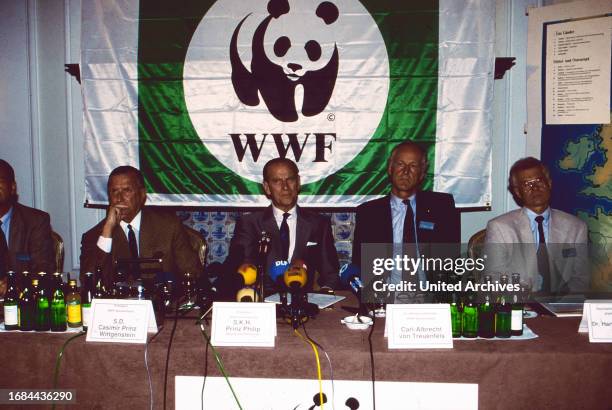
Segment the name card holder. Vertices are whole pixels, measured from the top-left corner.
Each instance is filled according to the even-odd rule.
[[[584,329],[585,318],[589,336],[589,342],[594,343],[612,343],[612,300],[587,300],[584,302],[583,313],[583,318],[580,327]]]
[[[388,337],[388,349],[429,349],[452,348],[453,344],[450,314],[450,305],[446,304],[388,304],[387,308],[385,328],[385,337]]]
[[[275,343],[276,329],[276,305],[271,303],[248,303],[226,302],[213,302],[212,326],[211,343],[215,346],[265,347],[274,347]]]
[[[91,307],[91,320],[87,330],[86,342],[124,343],[146,344],[147,339],[147,334],[157,332],[157,326],[152,304],[150,300],[97,299],[93,299]]]

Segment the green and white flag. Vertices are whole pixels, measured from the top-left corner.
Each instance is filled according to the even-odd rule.
[[[300,204],[308,206],[349,207],[389,192],[385,162],[393,146],[406,139],[418,141],[428,148],[429,168],[424,188],[452,193],[459,207],[489,206],[491,189],[491,125],[494,55],[494,24],[495,2],[488,0],[361,0],[145,0],[87,0],[82,5],[82,54],[81,69],[84,105],[86,191],[88,203],[105,204],[107,176],[114,167],[130,163],[144,171],[150,204],[198,206],[260,206],[269,204],[261,187],[263,165],[271,158],[286,156],[299,164],[302,186]]]

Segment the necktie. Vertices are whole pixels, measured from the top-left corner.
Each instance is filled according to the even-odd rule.
[[[403,235],[403,243],[413,244],[415,243],[414,228],[414,216],[412,208],[410,201],[407,199],[402,202],[406,205],[406,212],[404,220]]]
[[[288,225],[287,220],[290,215],[289,213],[284,213],[282,222],[280,226],[280,232],[281,252],[281,256],[283,260],[288,260],[289,248],[289,229]]]
[[[0,221],[0,277],[4,277],[7,268],[8,250],[8,246],[6,238],[3,230],[2,229],[2,221]]]
[[[538,224],[539,245],[537,249],[537,258],[538,270],[543,279],[543,282],[541,291],[546,293],[551,291],[551,286],[550,269],[547,249],[543,225],[544,217],[540,215],[535,218],[535,220]]]
[[[130,253],[131,258],[139,258],[138,249],[135,233],[130,224],[127,225],[128,231],[128,242]],[[139,264],[133,264],[130,269],[134,276],[139,276]]]

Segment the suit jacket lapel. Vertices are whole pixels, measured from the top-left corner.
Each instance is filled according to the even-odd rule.
[[[9,251],[15,253],[22,248],[21,243],[24,242],[24,238],[25,230],[23,217],[18,204],[13,205],[13,210],[10,223],[10,229],[8,243],[9,241]]]
[[[310,232],[312,227],[310,223],[307,219],[303,217],[301,209],[298,207],[296,207],[297,218],[296,229],[296,241],[293,254],[291,259],[299,258],[303,258],[302,250],[306,249],[307,241],[310,236]]]
[[[261,223],[263,231],[269,234],[271,240],[270,245],[270,249],[268,253],[267,261],[275,261],[280,259],[280,232],[272,211],[272,205],[265,209],[263,214]],[[256,251],[257,253],[260,246],[256,245]],[[257,233],[258,237],[257,242],[259,242],[259,235],[262,233]]]
[[[560,225],[556,220],[556,214],[555,210],[551,209],[549,224],[549,243],[554,244],[560,244],[566,242],[567,235],[562,229]]]
[[[383,205],[384,205],[384,212],[382,212],[381,217],[380,223],[381,235],[379,242],[384,243],[393,243],[393,236],[392,215],[391,210],[390,195],[387,195],[385,198]],[[367,221],[366,224],[368,225],[372,223],[376,224],[376,221]]]
[[[149,220],[151,216],[146,210],[147,209],[142,209],[141,221],[140,226],[138,242],[139,246],[139,257],[152,257],[152,246],[151,242],[156,236],[154,231],[155,227],[154,222]],[[129,243],[128,246],[129,249]]]
[[[535,241],[531,228],[528,216],[527,217],[526,212],[523,208],[520,212],[520,216],[514,222],[516,229],[517,233],[518,231],[519,239],[518,237],[520,243],[535,243]]]
[[[113,262],[119,258],[126,258],[130,257],[129,247],[126,236],[121,226],[118,224],[113,231],[112,238],[113,242],[112,249],[112,254]]]

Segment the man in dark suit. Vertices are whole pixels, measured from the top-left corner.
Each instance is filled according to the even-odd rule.
[[[258,264],[259,242],[264,231],[270,238],[269,250],[265,262],[267,272],[276,261],[304,261],[308,272],[308,288],[312,288],[315,271],[319,274],[318,283],[322,291],[332,291],[337,285],[339,265],[329,219],[313,212],[301,208],[297,204],[300,182],[299,170],[294,162],[285,158],[275,158],[266,163],[263,170],[263,189],[273,203],[265,210],[244,215],[237,224],[226,263],[226,272],[236,272],[237,267],[243,263]]]
[[[55,263],[49,214],[39,210],[22,205],[17,202],[18,197],[14,171],[9,163],[0,159],[0,278],[4,279],[4,274],[8,271],[15,271],[30,270],[34,272],[43,271],[51,274],[55,269]],[[0,294],[4,294],[5,280],[0,285]]]
[[[429,244],[458,244],[460,240],[460,218],[451,194],[421,191],[420,187],[427,171],[427,160],[424,150],[416,143],[408,141],[399,144],[393,150],[387,164],[387,172],[391,185],[391,194],[365,203],[357,207],[352,256],[353,265],[361,266],[361,245],[367,243],[402,244],[416,244],[415,251],[428,257],[441,256],[440,253],[447,253],[449,249],[433,249]],[[419,280],[432,279],[423,277],[424,272],[418,272]]]
[[[161,257],[163,261],[162,271],[181,275],[187,272],[198,274],[201,269],[197,254],[191,247],[184,227],[178,218],[173,214],[145,207],[146,193],[143,176],[139,170],[130,166],[121,166],[114,169],[109,176],[108,187],[109,205],[106,218],[83,235],[81,245],[80,272],[82,276],[87,272],[94,272],[98,266],[102,268],[105,286],[112,286],[114,275],[114,262],[118,259],[144,257]],[[137,267],[129,267],[128,269],[133,276],[139,276]]]

